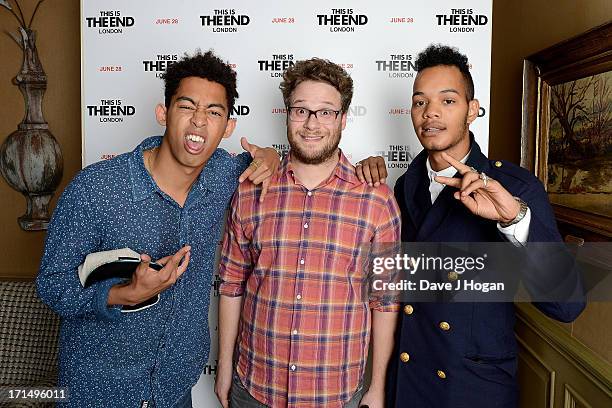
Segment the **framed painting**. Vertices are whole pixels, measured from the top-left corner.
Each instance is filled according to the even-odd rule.
[[[545,186],[559,222],[596,233],[612,239],[612,21],[578,36],[538,52],[526,58],[524,62],[523,87],[522,142],[521,165],[535,173]]]

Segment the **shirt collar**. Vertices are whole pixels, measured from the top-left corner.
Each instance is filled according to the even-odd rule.
[[[166,195],[159,188],[150,174],[145,167],[143,152],[160,146],[163,138],[162,136],[153,136],[144,140],[131,152],[128,160],[133,199],[135,201],[141,201],[157,191],[163,195]],[[207,179],[214,170],[210,164],[218,153],[218,148],[209,159],[207,164],[202,170],[191,189],[189,194],[194,196],[192,199],[199,197],[204,191],[209,189]]]
[[[132,188],[133,201],[141,201],[159,189],[153,179],[146,169],[144,163],[143,151],[152,149],[161,145],[162,140],[162,136],[154,136],[143,140],[131,153],[128,161],[129,165],[129,172]]]
[[[450,166],[446,168],[439,171],[434,171],[431,166],[428,157],[426,160],[426,166],[427,172],[430,182],[430,183],[435,181],[434,179],[436,176],[453,177],[457,171],[454,167]],[[460,161],[465,164],[471,152],[471,149]]]
[[[353,185],[357,185],[362,184],[357,177],[355,172],[355,168],[346,157],[343,153],[341,149],[339,149],[339,160],[334,170],[328,179],[321,183],[321,185],[325,185],[329,183],[331,179],[336,177]],[[291,150],[282,161],[279,173],[285,177],[293,173],[291,158]]]

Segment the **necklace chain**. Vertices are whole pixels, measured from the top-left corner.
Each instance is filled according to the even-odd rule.
[[[153,156],[156,152],[157,148],[157,146],[155,147],[149,151],[149,154],[147,158],[147,163],[148,171],[153,178],[153,171],[152,164]]]

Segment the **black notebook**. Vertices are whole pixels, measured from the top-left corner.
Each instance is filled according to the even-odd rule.
[[[81,284],[86,288],[97,282],[112,278],[122,278],[129,281],[140,263],[140,254],[128,248],[114,250],[97,252],[88,254],[83,264],[79,266],[78,273]],[[159,294],[143,302],[133,306],[123,305],[122,312],[132,312],[145,309],[155,304],[159,301]],[[163,266],[155,262],[149,262],[150,269],[161,270]]]

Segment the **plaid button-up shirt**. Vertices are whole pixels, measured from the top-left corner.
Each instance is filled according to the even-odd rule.
[[[258,202],[260,189],[249,183],[242,183],[233,199],[224,241],[220,269],[221,283],[220,294],[227,296],[244,296],[237,350],[237,373],[250,394],[262,403],[272,407],[342,407],[355,392],[363,376],[367,358],[371,324],[371,309],[397,313],[398,304],[369,300],[361,293],[367,277],[361,262],[366,255],[363,250],[368,244],[400,241],[400,215],[392,190],[385,185],[374,189],[356,179],[354,167],[340,151],[340,161],[331,176],[314,189],[308,190],[294,177],[289,154],[273,180],[263,203]]]

